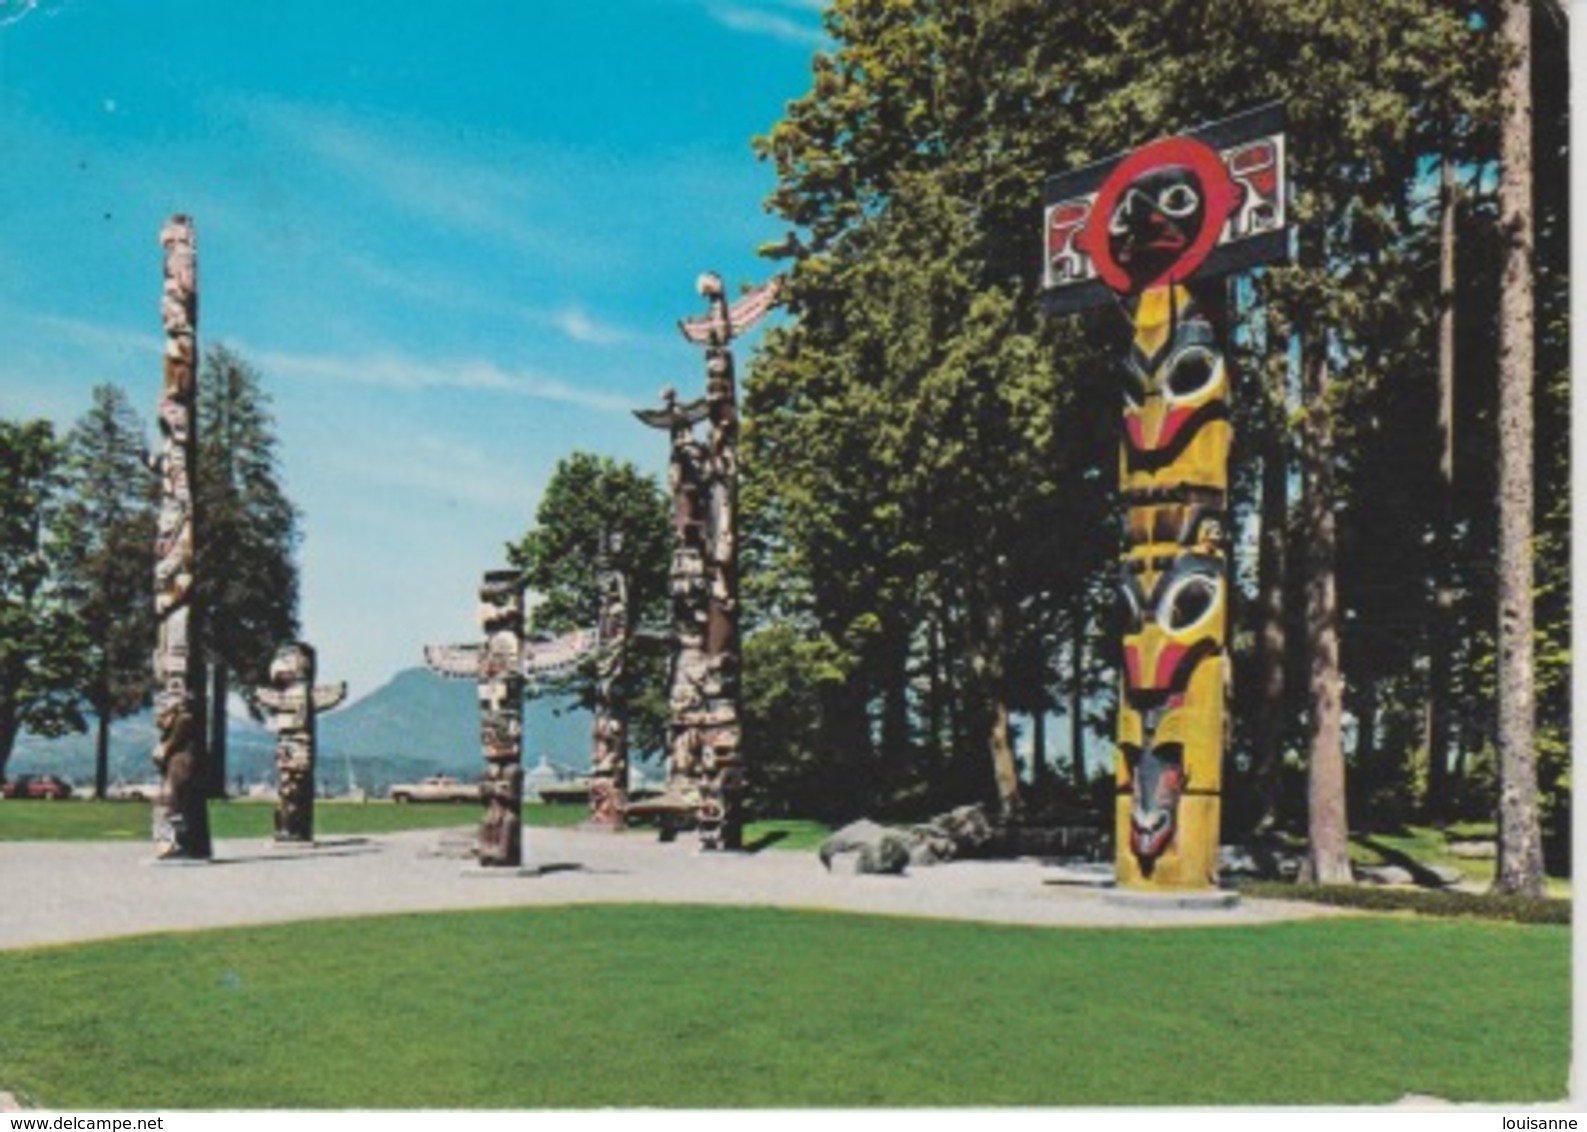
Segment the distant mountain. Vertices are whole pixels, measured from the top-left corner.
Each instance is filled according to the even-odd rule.
[[[420,667],[398,673],[390,682],[350,704],[319,718],[319,780],[337,790],[347,787],[349,778],[358,786],[378,793],[393,783],[442,772],[472,779],[482,771],[476,686],[470,682],[443,679]],[[589,713],[569,703],[538,699],[525,702],[524,765],[531,768],[542,755],[553,763],[582,772],[589,768],[591,720]],[[19,740],[6,774],[54,772],[85,786],[93,781],[94,736],[91,732],[50,740],[24,734]],[[134,782],[154,779],[152,756],[155,738],[151,713],[145,712],[116,722],[111,729],[110,778]],[[233,717],[228,724],[228,775],[249,784],[274,779],[274,736],[252,719]]]
[[[322,774],[329,781],[343,782],[349,762],[358,785],[379,790],[393,781],[408,781],[427,774],[448,773],[472,779],[482,771],[477,690],[473,682],[443,679],[420,667],[399,672],[390,682],[347,707],[323,716],[318,727]],[[524,759],[530,767],[543,755],[551,761],[583,771],[589,768],[592,720],[589,713],[568,702],[536,699],[525,702]]]

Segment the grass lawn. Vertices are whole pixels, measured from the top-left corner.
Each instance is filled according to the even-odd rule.
[[[0,953],[0,1085],[52,1109],[402,1108],[1225,1105],[1386,1103],[1408,1092],[1495,1102],[1559,1099],[1566,1089],[1569,1043],[1569,933],[1563,928],[1367,917],[1240,928],[1165,930],[1050,930],[769,909],[618,906],[494,911],[334,921],[175,935]]]
[[[24,840],[148,840],[151,835],[151,805],[142,802],[77,800],[66,801],[0,800],[0,842]],[[316,836],[368,835],[414,829],[465,827],[479,823],[480,807],[463,804],[396,805],[388,802],[348,803],[319,801],[315,809]],[[213,802],[209,808],[213,836],[219,839],[271,837],[273,830],[274,802],[240,801]],[[747,823],[744,842],[749,847],[813,851],[829,833],[828,827],[811,821],[784,820]],[[521,813],[529,827],[571,826],[586,820],[587,808],[576,805],[525,805]],[[635,828],[631,836],[655,836],[654,831]]]

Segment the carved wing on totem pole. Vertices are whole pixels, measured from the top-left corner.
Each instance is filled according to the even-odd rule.
[[[321,685],[315,685],[312,690],[312,702],[317,713],[332,710],[340,705],[346,698],[348,687],[345,682],[339,682],[335,684]]]
[[[547,641],[524,643],[520,674],[528,678],[543,678],[566,673],[597,651],[598,635],[594,629],[578,629]],[[480,674],[484,650],[482,644],[427,645],[424,650],[425,665],[433,672],[446,678],[476,680]]]
[[[540,677],[564,673],[572,669],[596,651],[599,643],[598,632],[592,629],[578,629],[544,642],[526,642],[523,667],[525,676]]]
[[[688,402],[681,403],[677,401],[675,392],[669,389],[663,393],[664,406],[659,409],[639,409],[633,410],[635,416],[643,423],[653,428],[672,430],[693,426],[709,417],[709,402],[704,397]]]
[[[684,337],[694,345],[705,345],[714,341],[724,343],[738,334],[748,330],[765,316],[775,304],[780,292],[780,277],[774,276],[765,283],[747,292],[731,305],[726,307],[724,320],[722,305],[715,302],[707,313],[679,321],[678,326]]]
[[[425,646],[424,651],[425,664],[432,671],[446,678],[476,680],[479,674],[483,647],[477,643],[472,644]]]

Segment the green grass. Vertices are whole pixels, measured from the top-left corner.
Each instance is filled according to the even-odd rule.
[[[151,837],[151,806],[141,802],[6,800],[0,803],[0,842],[24,840],[142,840]],[[317,837],[398,832],[405,830],[471,826],[480,821],[480,807],[463,804],[396,805],[382,801],[364,804],[320,802],[316,806],[315,832]],[[269,838],[273,832],[274,803],[254,801],[213,802],[208,809],[214,838]],[[807,821],[785,820],[747,823],[744,842],[751,848],[814,850],[829,833],[827,826]],[[521,813],[530,827],[563,827],[577,824],[587,819],[586,807],[574,805],[527,805]],[[636,828],[631,836],[654,836],[654,832]]]
[[[48,1108],[81,1109],[989,1106],[1378,1104],[1412,1091],[1462,1101],[1522,1102],[1561,1098],[1566,1087],[1569,1046],[1569,933],[1562,928],[1366,917],[1233,928],[1166,930],[1054,930],[750,908],[572,907],[334,921],[170,935],[0,954],[0,1085]]]

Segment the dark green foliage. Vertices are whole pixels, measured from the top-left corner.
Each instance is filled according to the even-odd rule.
[[[284,490],[270,396],[259,371],[236,351],[218,343],[206,350],[199,389],[198,473],[195,482],[197,520],[196,585],[203,612],[203,639],[209,670],[210,769],[213,794],[223,795],[227,778],[223,722],[227,696],[234,691],[251,704],[253,689],[267,682],[269,664],[278,646],[298,636],[299,573],[296,555],[300,539],[299,512]]]
[[[1187,0],[1150,5],[1023,0],[837,1],[826,15],[833,46],[814,57],[810,90],[755,144],[779,175],[768,205],[792,230],[769,254],[786,261],[791,325],[768,334],[745,387],[746,608],[760,623],[790,621],[808,646],[804,679],[790,680],[794,651],[780,649],[778,685],[806,687],[801,744],[841,771],[846,805],[921,808],[990,791],[1000,718],[1042,711],[1084,675],[1107,688],[1117,640],[1106,618],[1092,621],[1079,665],[1068,634],[1084,595],[1105,589],[1118,537],[1111,506],[1119,397],[1111,381],[1124,325],[1114,312],[1044,321],[1035,312],[1041,179],[1265,100],[1285,103],[1299,235],[1296,262],[1241,283],[1232,310],[1241,337],[1235,505],[1244,532],[1256,536],[1264,461],[1287,461],[1268,482],[1277,497],[1259,509],[1266,522],[1289,526],[1288,656],[1257,657],[1256,538],[1241,538],[1231,632],[1239,707],[1227,786],[1232,816],[1305,823],[1305,790],[1288,789],[1278,815],[1242,776],[1271,765],[1276,781],[1304,773],[1323,692],[1345,687],[1353,806],[1370,820],[1493,803],[1469,771],[1493,731],[1497,237],[1492,196],[1497,152],[1498,10],[1487,2],[1352,0],[1328,6]],[[1551,815],[1568,812],[1569,447],[1565,40],[1556,9],[1538,4],[1535,62],[1539,306],[1538,462],[1540,490],[1537,593],[1540,781]],[[1449,155],[1463,188],[1456,238],[1455,486],[1447,498],[1437,485],[1439,162]],[[1338,525],[1337,551],[1310,564],[1314,586],[1337,584],[1341,664],[1312,671],[1300,598],[1316,536],[1299,523],[1303,501]],[[1290,666],[1280,731],[1254,728],[1254,697],[1272,666]],[[1429,754],[1424,722],[1435,708],[1450,718],[1449,749]],[[811,759],[782,761],[807,768],[805,794],[830,790]],[[1307,399],[1290,357],[1303,349],[1313,364]],[[1436,635],[1441,590],[1449,600],[1449,646]],[[1328,758],[1341,746],[1324,735],[1312,747]],[[1433,687],[1435,648],[1450,662]]]
[[[1570,900],[1456,891],[1398,889],[1381,887],[1298,884],[1275,882],[1246,882],[1237,886],[1244,895],[1261,899],[1301,900],[1378,912],[1408,912],[1437,917],[1468,917],[1528,924],[1570,925],[1572,916]]]
[[[530,608],[528,629],[532,637],[595,627],[599,612],[598,560],[603,537],[620,540],[610,559],[627,577],[630,627],[649,626],[671,631],[667,581],[672,549],[668,501],[655,482],[629,463],[581,451],[559,460],[542,497],[533,527],[507,549],[508,562],[523,570],[530,593],[540,600]],[[666,648],[631,649],[626,669],[625,696],[628,705],[630,745],[636,753],[662,750],[666,712]],[[552,691],[573,696],[586,708],[594,707],[594,672],[584,671],[570,683],[558,681]]]
[[[46,737],[84,730],[85,723],[78,706],[88,676],[87,643],[81,623],[61,593],[58,567],[48,535],[51,514],[61,503],[64,452],[49,421],[20,422],[0,419],[0,780],[21,729]]]
[[[89,674],[83,698],[98,720],[95,768],[95,794],[102,794],[108,783],[109,724],[148,704],[154,681],[150,661],[156,639],[152,592],[155,553],[157,480],[147,464],[144,424],[119,386],[103,385],[94,388],[92,409],[73,427],[66,440],[63,497],[52,523],[62,598],[71,605],[85,632]]]

